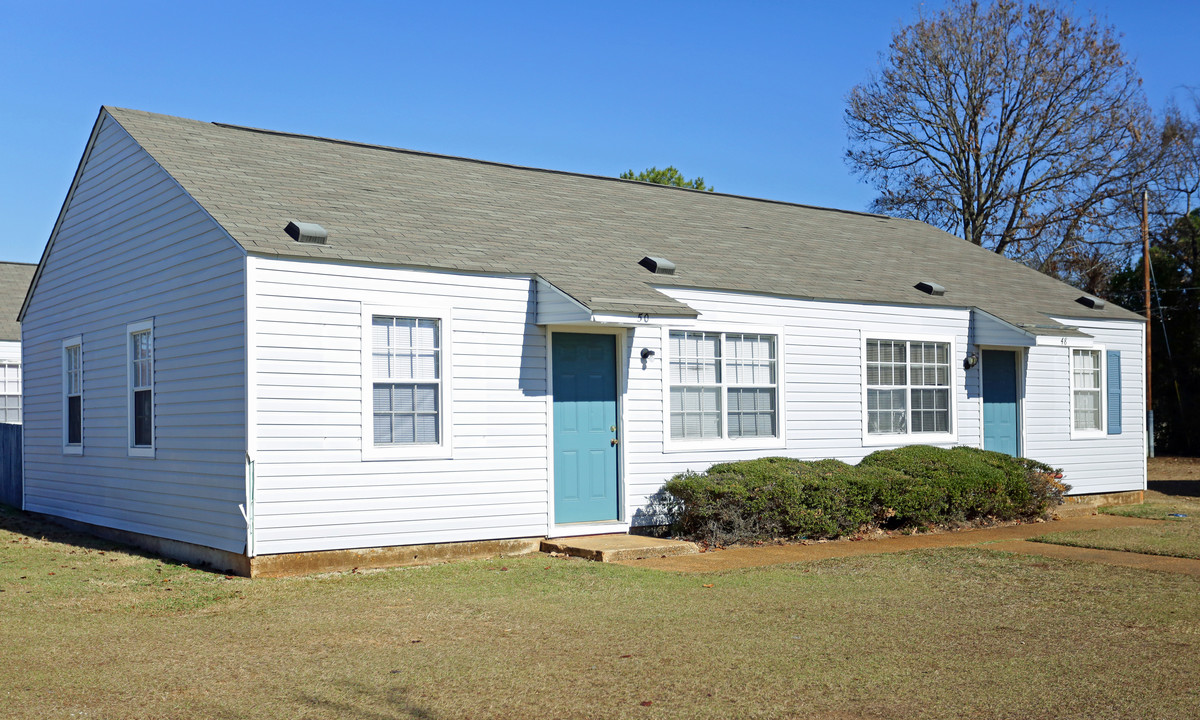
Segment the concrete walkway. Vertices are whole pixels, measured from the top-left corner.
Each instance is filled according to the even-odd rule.
[[[901,552],[922,549],[987,545],[987,549],[1025,554],[1072,559],[1200,576],[1200,560],[1144,555],[1133,553],[1089,549],[1029,542],[1030,538],[1054,532],[1151,525],[1162,521],[1109,515],[1088,515],[1041,523],[1031,523],[995,528],[928,534],[890,537],[885,539],[852,541],[845,540],[804,544],[770,545],[755,547],[742,547],[674,557],[647,557],[617,560],[620,564],[677,572],[703,573],[780,564],[817,561],[831,558]]]

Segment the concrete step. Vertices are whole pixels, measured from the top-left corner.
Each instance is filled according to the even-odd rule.
[[[683,541],[625,534],[597,535],[557,538],[541,540],[541,552],[554,552],[601,562],[624,562],[636,559],[698,554],[699,550],[695,543]]]

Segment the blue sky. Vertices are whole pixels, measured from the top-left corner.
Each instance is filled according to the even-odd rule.
[[[874,193],[851,174],[842,160],[846,142],[842,114],[846,92],[866,78],[897,27],[917,16],[917,5],[906,2],[619,2],[585,3],[479,2],[76,2],[0,0],[0,209],[8,230],[0,235],[0,259],[36,262],[54,223],[100,106],[106,104],[194,118],[368,142],[530,166],[605,175],[670,163],[724,192],[854,210],[866,209]],[[1103,15],[1124,34],[1124,49],[1136,59],[1153,106],[1200,84],[1193,33],[1200,24],[1200,2],[1079,3]]]

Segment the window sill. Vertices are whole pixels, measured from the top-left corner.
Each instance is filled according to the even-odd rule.
[[[1109,436],[1107,432],[1103,430],[1072,430],[1070,434],[1070,440],[1088,440],[1105,438]]]
[[[83,455],[83,449],[82,445],[64,445],[62,448],[63,455],[72,455],[79,456]]]
[[[751,438],[747,439],[698,439],[694,440],[668,439],[664,444],[663,454],[694,453],[698,451],[748,451],[786,449],[786,441],[782,438]]]
[[[155,447],[129,447],[127,450],[128,457],[155,458]]]
[[[910,433],[908,434],[874,434],[863,436],[862,447],[876,447],[918,445],[926,444],[931,445],[955,444],[959,441],[956,433]]]

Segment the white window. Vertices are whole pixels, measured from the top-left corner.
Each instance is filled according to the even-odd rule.
[[[1082,433],[1099,433],[1104,429],[1103,384],[1102,349],[1073,349],[1071,356],[1072,360],[1071,373],[1072,403],[1072,431]]]
[[[370,358],[363,374],[366,399],[364,417],[364,456],[378,458],[402,458],[444,456],[448,449],[446,354],[446,319],[443,315],[431,316],[404,315],[371,309],[364,319],[364,357]]]
[[[78,454],[82,449],[83,437],[83,420],[82,415],[83,383],[82,346],[80,337],[74,337],[63,342],[62,368],[63,416],[62,440],[65,454]]]
[[[669,332],[670,438],[679,440],[778,438],[777,336],[768,334],[680,331]]]
[[[19,361],[0,361],[0,423],[18,424],[22,423],[22,394],[21,365]]]
[[[866,339],[865,344],[866,415],[867,433],[873,435],[951,434],[953,429],[952,416],[952,389],[951,346],[950,342],[873,339]]]
[[[146,320],[127,326],[128,372],[128,406],[129,456],[153,457],[155,436],[154,395],[154,342],[152,321]]]

